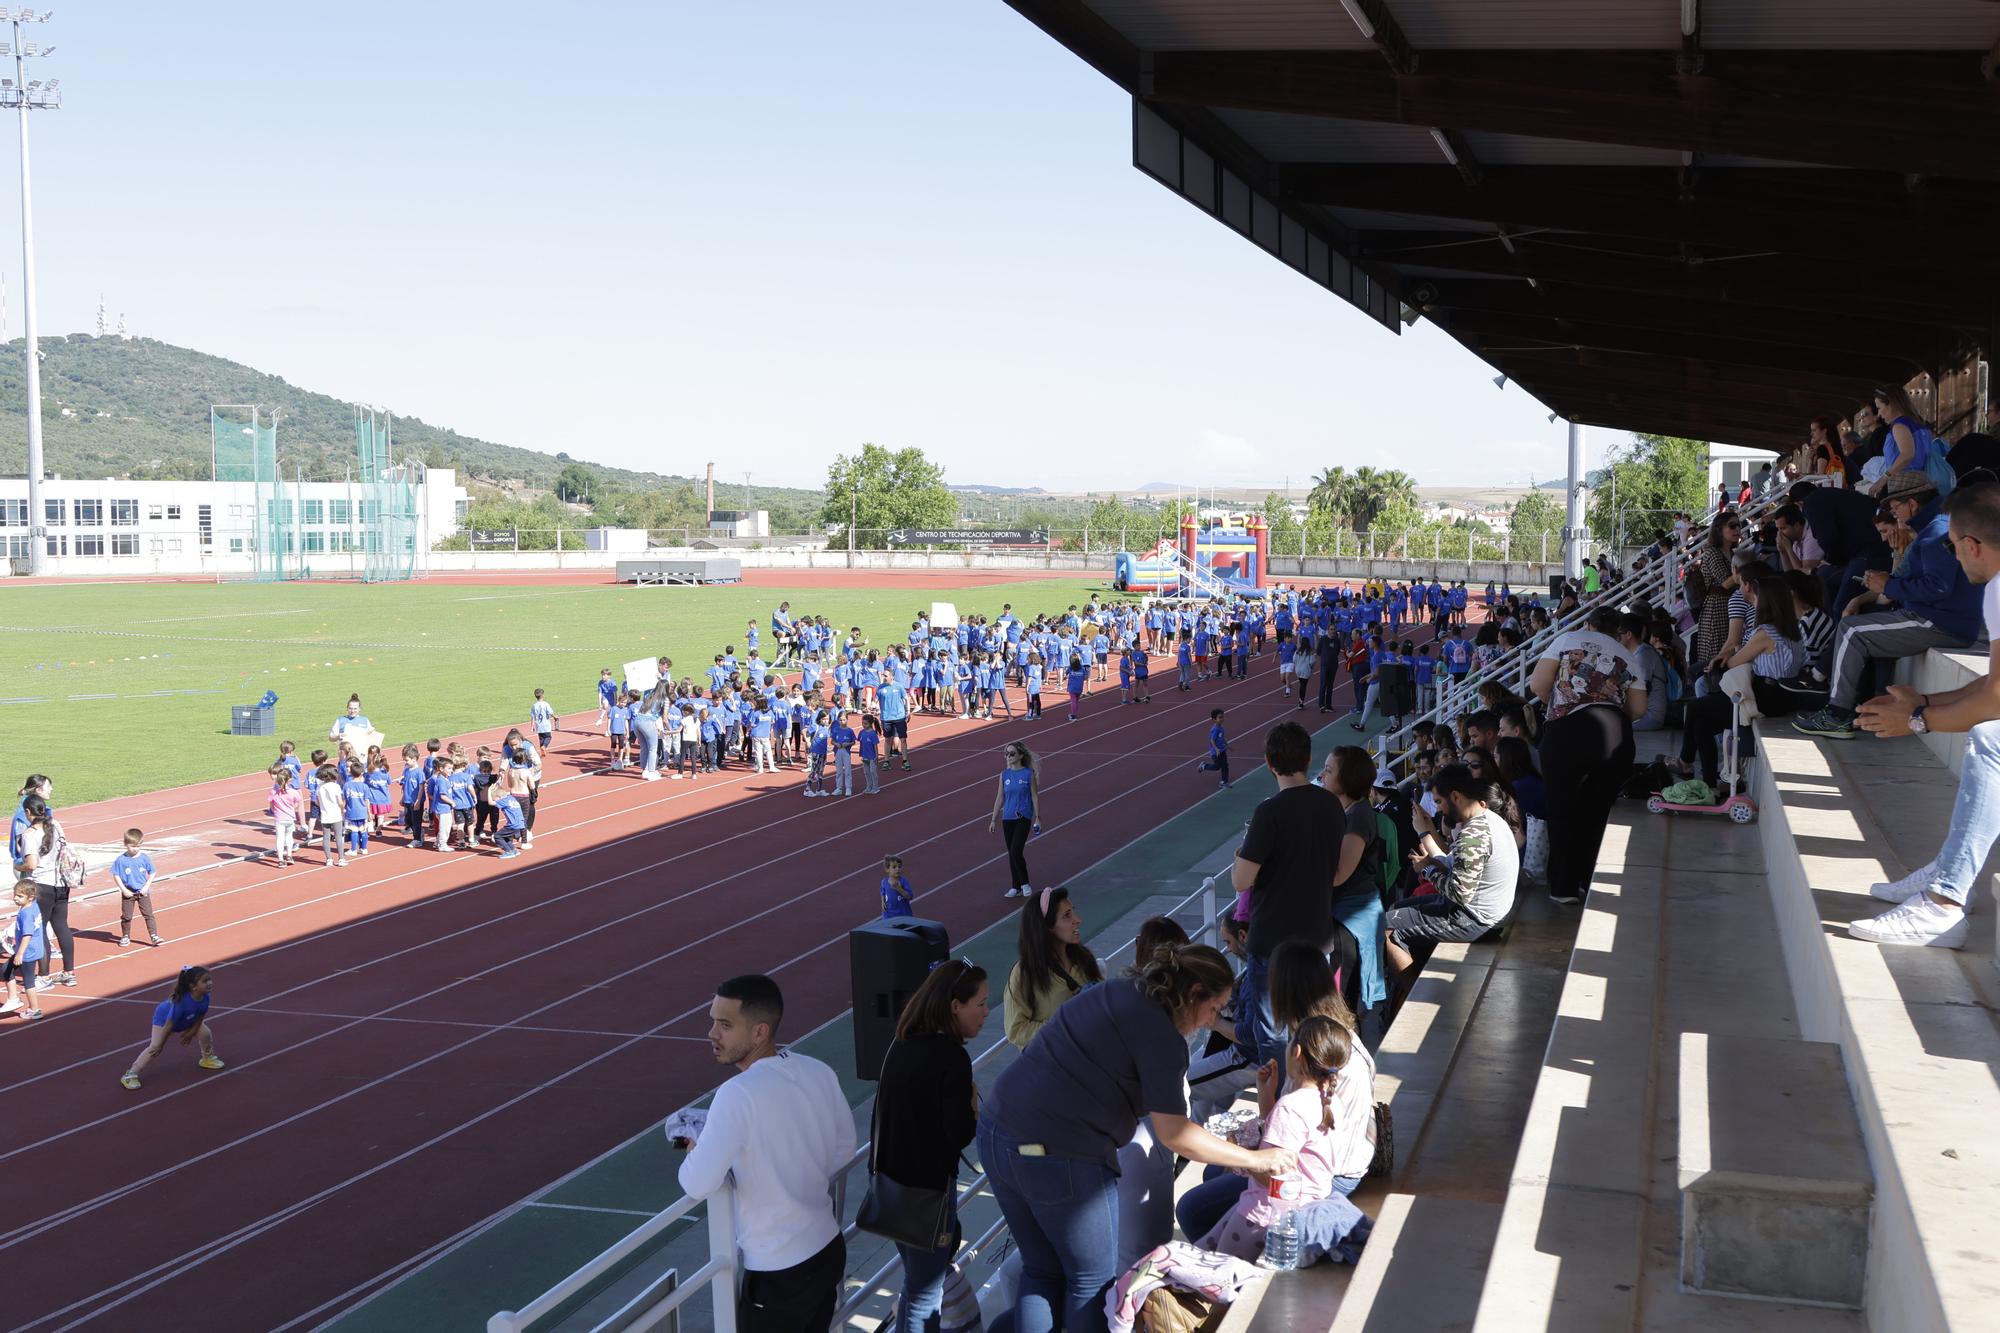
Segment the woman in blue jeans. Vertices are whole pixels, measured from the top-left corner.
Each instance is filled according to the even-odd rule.
[[[1114,1280],[1118,1231],[1117,1152],[1133,1138],[1140,1118],[1150,1114],[1155,1135],[1166,1148],[1192,1160],[1272,1175],[1288,1171],[1296,1158],[1289,1150],[1247,1150],[1209,1134],[1186,1115],[1187,1038],[1212,1024],[1235,984],[1231,967],[1220,953],[1205,945],[1179,944],[1162,948],[1132,975],[1091,986],[1060,1007],[997,1081],[980,1114],[977,1137],[983,1164],[1023,1263],[1020,1293],[1011,1322],[1003,1315],[994,1328],[1022,1333],[1101,1333],[1106,1327],[1104,1293]]]
[[[951,1191],[946,1230],[950,1238],[933,1249],[897,1244],[904,1268],[904,1288],[893,1333],[928,1333],[937,1329],[945,1279],[962,1238],[955,1209],[959,1155],[973,1138],[978,1098],[965,1043],[980,1031],[989,1012],[986,971],[961,958],[936,965],[903,1009],[878,1085],[873,1170],[902,1185]]]
[[[1276,1026],[1288,1038],[1307,1017],[1324,1016],[1345,1027],[1354,1038],[1349,1064],[1341,1068],[1335,1107],[1336,1121],[1358,1123],[1365,1116],[1372,1125],[1374,1060],[1358,1036],[1356,1018],[1341,996],[1338,979],[1325,953],[1309,943],[1293,940],[1277,946],[1269,962],[1269,1006]],[[1192,1241],[1206,1235],[1231,1208],[1251,1180],[1247,1177],[1212,1166],[1201,1183],[1188,1190],[1175,1205],[1176,1220],[1185,1237]],[[1364,1152],[1359,1142],[1351,1142],[1351,1157],[1335,1162],[1341,1173],[1331,1182],[1334,1192],[1350,1196],[1364,1179],[1373,1155],[1371,1146]]]

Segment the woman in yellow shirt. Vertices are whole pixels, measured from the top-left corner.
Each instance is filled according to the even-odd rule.
[[[1082,920],[1065,888],[1044,888],[1023,904],[1020,921],[1019,961],[1010,975],[1004,995],[1004,1011],[1007,1040],[1023,1050],[1060,1005],[1087,986],[1104,979],[1098,962],[1081,941]]]

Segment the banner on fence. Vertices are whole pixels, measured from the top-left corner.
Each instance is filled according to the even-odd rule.
[[[1047,530],[1010,530],[940,529],[894,529],[885,534],[888,547],[911,545],[953,545],[976,546],[1011,545],[1046,545],[1049,539]]]
[[[517,542],[515,530],[479,530],[475,529],[468,532],[468,547],[473,550],[488,550],[515,549]]]

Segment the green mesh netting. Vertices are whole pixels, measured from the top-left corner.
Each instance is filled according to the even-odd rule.
[[[372,583],[413,579],[419,567],[417,492],[422,464],[394,462],[391,417],[365,409],[357,409],[356,419],[359,477],[364,486],[361,519],[364,580]]]
[[[275,417],[264,413],[255,405],[213,405],[211,411],[213,477],[216,482],[248,483],[251,487],[249,517],[222,535],[232,548],[236,538],[242,541],[242,554],[249,556],[249,568],[228,568],[219,576],[227,580],[276,581],[297,575],[297,553],[295,501],[283,485],[278,471]]]

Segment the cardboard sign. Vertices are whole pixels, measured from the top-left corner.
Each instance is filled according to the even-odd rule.
[[[959,618],[954,603],[935,602],[930,606],[929,621],[934,630],[955,630],[959,624]]]
[[[657,657],[649,657],[624,664],[623,669],[623,680],[631,688],[644,692],[652,690],[660,681]]]

